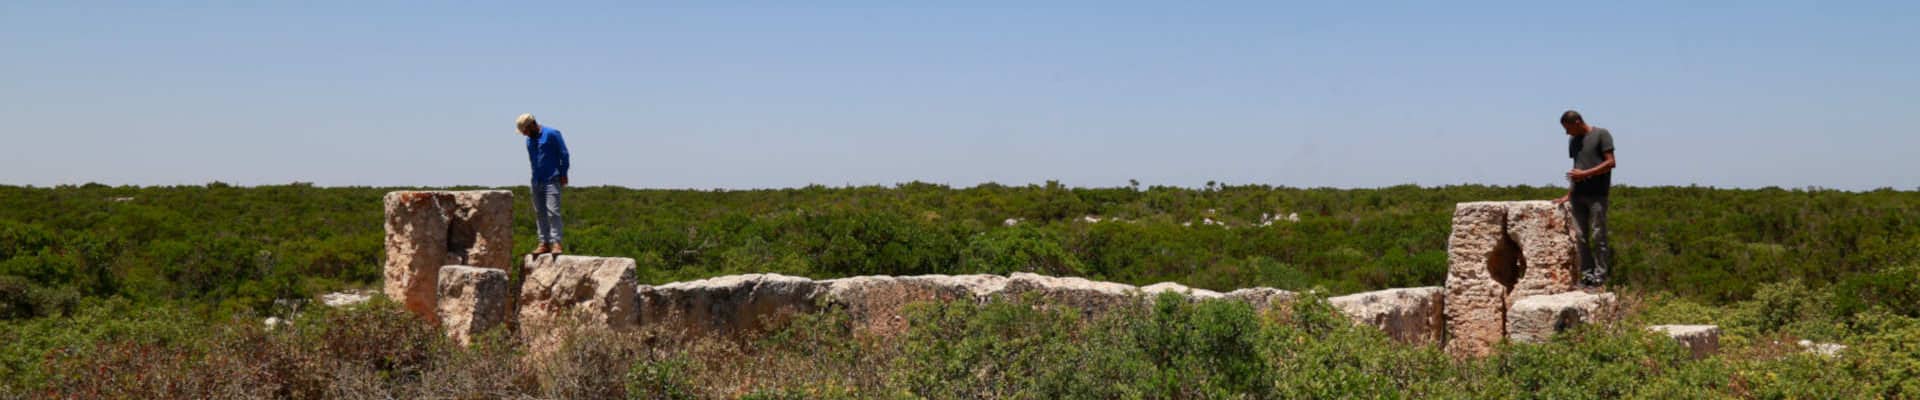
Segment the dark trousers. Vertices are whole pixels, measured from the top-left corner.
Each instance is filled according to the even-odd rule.
[[[1609,200],[1604,196],[1576,196],[1571,199],[1571,210],[1578,230],[1576,247],[1580,258],[1580,284],[1587,286],[1599,286],[1605,283],[1607,273],[1611,264],[1612,254],[1608,238],[1607,215]]]

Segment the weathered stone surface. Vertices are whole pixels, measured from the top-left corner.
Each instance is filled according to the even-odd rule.
[[[1690,350],[1694,359],[1704,358],[1718,352],[1721,329],[1714,325],[1655,325],[1647,328],[1652,331],[1663,333],[1668,335]]]
[[[444,261],[444,265],[464,265],[505,270],[510,270],[513,258],[512,219],[513,200],[511,192],[503,190],[487,190],[483,191],[461,191],[451,192],[455,207],[450,214],[448,241],[448,258]]]
[[[1398,341],[1410,343],[1437,343],[1443,339],[1446,332],[1443,315],[1445,291],[1442,287],[1420,287],[1382,290],[1335,297],[1327,299],[1330,304],[1352,318],[1356,323],[1379,328]]]
[[[473,337],[487,330],[506,324],[510,316],[512,295],[506,270],[456,265],[440,267],[437,288],[438,316],[448,336],[462,345],[470,343]]]
[[[1537,343],[1546,341],[1554,334],[1568,330],[1583,324],[1599,322],[1610,318],[1617,299],[1612,293],[1589,294],[1584,292],[1567,292],[1559,294],[1528,296],[1515,301],[1508,312],[1508,339],[1519,342]]]
[[[435,288],[439,269],[444,263],[448,242],[448,216],[454,208],[454,200],[451,194],[444,192],[400,191],[387,193],[384,198],[385,214],[385,256],[383,292],[408,310],[429,319],[436,318]]]
[[[1547,201],[1521,201],[1517,202],[1474,202],[1457,204],[1449,238],[1449,268],[1446,283],[1445,309],[1447,329],[1447,351],[1457,356],[1481,356],[1491,353],[1493,345],[1507,336],[1507,310],[1517,298],[1563,292],[1572,289],[1575,261],[1571,223],[1564,207]]]
[[[395,191],[384,196],[386,241],[383,291],[407,309],[429,319],[436,319],[435,284],[442,265],[465,265],[506,270],[511,267],[512,194],[507,191]]]
[[[1011,274],[999,295],[1012,300],[1020,300],[1031,293],[1040,300],[1052,304],[1069,306],[1079,309],[1084,314],[1097,314],[1136,304],[1135,297],[1138,293],[1138,287],[1118,283],[1094,281],[1076,277],[1053,277],[1029,273],[1020,272]]]
[[[1003,288],[1007,278],[995,275],[926,275],[897,277],[885,276],[866,276],[818,281],[820,298],[830,305],[845,310],[858,328],[872,334],[889,335],[904,332],[908,326],[901,310],[906,304],[925,301],[977,301]]]
[[[523,333],[538,334],[544,325],[560,318],[577,318],[616,329],[627,329],[636,326],[638,313],[635,297],[637,286],[635,260],[628,258],[614,258],[561,255],[527,256],[525,264],[526,275],[520,291],[520,321]]]
[[[1289,306],[1297,296],[1294,292],[1268,287],[1258,287],[1233,290],[1223,295],[1224,299],[1244,302],[1253,306],[1256,311],[1264,312],[1276,308]]]
[[[1508,203],[1506,227],[1508,237],[1518,244],[1520,255],[1517,263],[1518,273],[1507,302],[1509,306],[1518,298],[1536,295],[1561,293],[1573,290],[1577,275],[1578,262],[1574,232],[1570,211],[1563,205],[1556,205],[1549,201],[1522,201]]]
[[[1139,291],[1149,299],[1155,299],[1162,293],[1170,292],[1185,295],[1189,301],[1199,301],[1211,299],[1219,299],[1225,297],[1221,293],[1209,290],[1192,288],[1175,282],[1162,282],[1154,284],[1140,287]]]
[[[727,334],[764,331],[768,327],[782,323],[795,313],[815,310],[813,299],[821,285],[809,279],[775,274],[747,274],[637,288],[639,320],[651,328],[660,328],[673,332],[694,335],[713,333]]]

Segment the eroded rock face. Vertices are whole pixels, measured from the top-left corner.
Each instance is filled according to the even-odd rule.
[[[464,265],[505,270],[510,269],[513,260],[512,219],[513,198],[510,191],[500,190],[483,191],[460,191],[452,192],[455,208],[449,215],[448,255],[444,263],[448,265]]]
[[[1328,302],[1358,323],[1379,328],[1398,341],[1410,343],[1439,343],[1444,337],[1445,331],[1443,308],[1446,298],[1444,289],[1440,287],[1419,287],[1382,290],[1329,298]]]
[[[448,336],[462,345],[469,344],[473,337],[487,330],[505,325],[510,317],[512,294],[506,270],[456,265],[440,267],[437,288],[437,315]]]
[[[1506,223],[1507,235],[1519,246],[1520,256],[1517,263],[1520,270],[1508,298],[1509,306],[1518,298],[1536,295],[1561,293],[1573,290],[1577,274],[1578,262],[1574,230],[1570,212],[1565,206],[1553,204],[1549,201],[1523,201],[1508,203]]]
[[[1507,310],[1516,298],[1571,291],[1576,266],[1570,217],[1565,208],[1546,201],[1520,201],[1516,202],[1474,202],[1457,204],[1449,238],[1449,268],[1445,286],[1446,350],[1456,356],[1483,356],[1491,353],[1494,345],[1507,336]]]
[[[1030,293],[1041,301],[1057,305],[1064,305],[1077,308],[1084,314],[1097,314],[1137,304],[1134,299],[1139,289],[1131,285],[1109,282],[1093,281],[1076,277],[1053,277],[1029,273],[1019,272],[1010,275],[1002,291],[996,294],[1011,300],[1021,300]]]
[[[655,286],[642,286],[637,289],[638,319],[650,328],[660,328],[671,332],[689,334],[761,332],[771,324],[782,323],[796,313],[812,311],[816,308],[813,299],[821,285],[810,279],[776,274],[749,274],[728,276]]]
[[[383,292],[410,311],[430,319],[436,319],[435,285],[448,248],[448,216],[454,208],[454,196],[445,192],[401,191],[387,193],[384,198],[385,214],[385,248],[387,258],[385,262]]]
[[[1600,322],[1611,318],[1617,298],[1611,293],[1590,294],[1582,292],[1567,292],[1558,294],[1529,296],[1516,300],[1508,312],[1508,338],[1517,342],[1537,343],[1547,341],[1552,335],[1584,324]]]
[[[904,332],[908,326],[902,309],[906,304],[925,301],[963,301],[976,302],[1004,288],[1007,278],[995,275],[927,275],[898,277],[884,276],[866,276],[818,281],[818,296],[825,304],[845,310],[859,329],[871,334],[890,335]]]
[[[511,191],[391,191],[384,196],[386,241],[383,291],[410,311],[429,319],[437,318],[435,287],[439,268],[444,265],[465,265],[506,270],[511,267],[512,236]]]
[[[1704,358],[1718,352],[1721,329],[1714,325],[1656,325],[1647,327],[1649,330],[1666,334],[1673,338],[1691,351],[1693,358],[1697,359]]]
[[[636,264],[634,259],[564,255],[527,256],[525,263],[526,276],[520,290],[520,305],[519,316],[523,333],[539,334],[546,324],[561,318],[575,318],[616,329],[631,329],[637,324],[638,311],[635,296],[638,286],[636,278]]]
[[[1281,307],[1285,307],[1291,304],[1297,296],[1296,293],[1284,290],[1266,287],[1258,287],[1233,290],[1223,295],[1224,299],[1244,302],[1253,306],[1256,311],[1263,312]]]

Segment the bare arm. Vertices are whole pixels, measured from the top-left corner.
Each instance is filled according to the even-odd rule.
[[[1586,176],[1592,176],[1610,172],[1617,164],[1615,156],[1613,152],[1609,151],[1604,154],[1606,160],[1592,168],[1586,170]]]
[[[1576,182],[1583,181],[1597,175],[1609,172],[1617,165],[1615,154],[1611,151],[1604,153],[1605,160],[1601,163],[1591,168],[1583,170],[1579,169],[1574,169],[1568,172],[1567,176],[1571,182]],[[1570,186],[1568,193],[1554,200],[1555,204],[1568,202],[1572,194],[1572,190]]]

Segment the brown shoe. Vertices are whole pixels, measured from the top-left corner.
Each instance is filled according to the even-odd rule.
[[[556,242],[551,244],[550,253],[554,255],[560,255],[564,253],[564,251],[560,243]]]
[[[546,254],[552,252],[552,249],[548,243],[542,243],[532,251],[531,255],[541,255]]]

